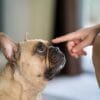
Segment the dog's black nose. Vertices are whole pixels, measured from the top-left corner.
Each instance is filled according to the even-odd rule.
[[[57,47],[55,47],[55,49],[57,52],[61,50]]]
[[[63,53],[58,47],[50,46],[49,47],[48,57],[49,59],[49,67],[46,69],[45,74],[46,79],[51,80],[64,66],[66,61],[65,57]]]

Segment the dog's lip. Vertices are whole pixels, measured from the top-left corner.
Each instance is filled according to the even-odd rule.
[[[66,60],[65,56],[64,55],[63,62],[59,67],[61,69],[65,66]]]

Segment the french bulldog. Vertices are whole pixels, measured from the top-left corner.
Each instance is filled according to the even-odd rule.
[[[66,60],[64,55],[60,50],[60,49],[51,45],[48,41],[39,39],[31,39],[16,43],[9,38],[8,36],[4,35],[4,33],[0,33],[0,46],[1,50],[8,61],[7,63],[0,73],[0,100],[41,100],[41,93],[47,84],[49,80],[51,80],[64,66]]]

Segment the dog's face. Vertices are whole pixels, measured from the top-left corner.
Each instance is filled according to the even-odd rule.
[[[27,40],[29,41],[22,42],[19,44],[19,48],[18,52],[19,52],[17,59],[17,63],[19,67],[19,69],[21,73],[29,82],[34,83],[34,81],[36,85],[42,83],[43,81],[47,81],[52,79],[63,67],[65,63],[65,58],[63,53],[56,47],[54,47],[47,42],[48,41],[38,40]]]

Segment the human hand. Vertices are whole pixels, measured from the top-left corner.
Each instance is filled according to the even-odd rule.
[[[92,27],[80,29],[75,32],[73,32],[69,34],[67,34],[65,35],[52,40],[53,43],[59,43],[68,41],[68,43],[66,45],[71,56],[75,57],[76,58],[80,57],[78,56],[86,55],[86,51],[85,53],[84,48],[92,44],[94,39],[96,35],[96,33],[98,33],[100,29],[99,30],[97,26],[93,27]]]

